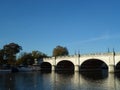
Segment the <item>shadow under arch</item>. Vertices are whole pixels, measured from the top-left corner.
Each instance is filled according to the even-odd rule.
[[[95,80],[106,79],[108,76],[108,67],[106,63],[101,60],[97,59],[89,59],[85,61],[81,64],[80,69],[80,73],[82,77],[86,79]]]
[[[99,80],[108,78],[108,73],[107,72],[103,70],[104,71],[100,71],[90,72],[82,72],[80,73],[82,77],[82,78],[92,80]]]
[[[41,67],[41,71],[51,71],[52,67],[52,65],[51,64],[47,62],[43,62],[42,64],[41,62],[40,69]]]
[[[104,70],[108,71],[108,67],[106,63],[101,60],[97,59],[89,59],[85,61],[81,64],[80,69],[80,71],[93,71]]]
[[[58,72],[63,71],[61,72],[65,71],[63,72],[70,71],[74,71],[74,65],[71,61],[65,60],[61,61],[56,65],[56,71],[60,71]]]
[[[115,68],[115,72],[120,72],[120,61],[116,64]]]

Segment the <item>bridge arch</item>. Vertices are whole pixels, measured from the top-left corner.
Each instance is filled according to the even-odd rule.
[[[116,71],[120,71],[120,61],[116,63],[115,68]]]
[[[71,61],[67,60],[63,60],[59,61],[56,65],[56,70],[67,70],[74,71],[74,65]]]
[[[85,60],[81,63],[80,68],[81,71],[83,69],[88,70],[92,70],[90,69],[95,70],[108,69],[109,65],[108,67],[107,63],[102,60],[98,59],[89,59]]]
[[[52,69],[52,65],[48,62],[43,62],[40,64],[41,70],[51,70]]]
[[[116,67],[120,62],[120,59],[116,59],[115,64]]]

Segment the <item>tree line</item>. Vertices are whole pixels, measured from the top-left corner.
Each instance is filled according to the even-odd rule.
[[[22,51],[22,46],[19,45],[15,43],[10,43],[5,45],[4,45],[2,49],[0,49],[0,66],[5,65],[13,66],[18,65],[22,65],[20,64],[25,65],[33,65],[35,60],[35,59],[37,60],[41,60],[39,59],[43,60],[41,59],[49,56],[48,55],[40,51],[36,50],[32,51],[28,53],[29,52],[21,52],[20,54],[21,49]],[[62,56],[69,55],[68,49],[65,47],[59,45],[57,46],[53,49],[52,55],[53,57]],[[19,53],[20,53],[18,57],[17,54]]]

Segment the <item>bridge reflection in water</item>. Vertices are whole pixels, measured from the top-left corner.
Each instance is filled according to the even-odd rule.
[[[80,90],[78,89],[85,90],[119,90],[120,86],[120,75],[119,73],[115,74],[111,73],[107,73],[106,71],[98,72],[81,72],[83,73],[75,72],[70,72],[66,71],[62,72],[57,72],[51,71],[53,72],[29,72],[11,73],[0,73],[1,78],[0,79],[0,89],[3,90]]]
[[[60,73],[56,73],[52,72],[54,78],[53,80],[55,83],[55,90],[57,90],[56,87],[58,88],[60,81],[61,82],[62,82],[66,83],[66,87],[69,82],[70,87],[69,85],[69,90],[75,90],[79,89],[84,90],[119,90],[120,86],[120,74],[107,73],[107,72],[108,71],[104,70],[100,72],[99,71],[91,72],[86,72],[79,73],[77,72],[69,74],[71,73],[68,74],[67,71],[63,73],[62,72]],[[60,87],[62,86],[59,87],[61,89],[59,90],[63,90],[65,89]]]

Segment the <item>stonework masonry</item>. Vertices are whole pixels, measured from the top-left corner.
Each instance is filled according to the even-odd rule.
[[[55,68],[59,62],[63,61],[64,60],[70,61],[72,64],[73,62],[74,68],[75,66],[74,71],[79,71],[79,68],[85,61],[90,60],[94,60],[92,59],[96,60],[100,60],[105,63],[108,67],[108,72],[115,72],[115,67],[120,61],[120,53],[116,53],[112,52],[110,53],[97,53],[91,54],[79,55],[81,54],[68,56],[55,57],[57,58],[53,57],[49,58],[45,58],[44,57],[43,62],[47,62],[51,64],[52,68],[52,70],[55,70]]]

